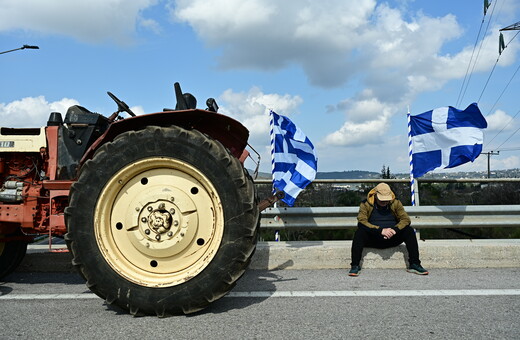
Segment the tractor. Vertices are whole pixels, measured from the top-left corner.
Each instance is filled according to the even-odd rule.
[[[4,277],[16,269],[24,257],[28,245],[39,235],[63,237],[72,256],[72,264],[91,291],[110,304],[124,309],[133,315],[156,315],[160,317],[197,312],[229,292],[248,267],[256,247],[260,212],[282,196],[278,194],[259,202],[253,180],[243,163],[250,154],[247,150],[249,131],[238,121],[219,113],[216,101],[211,98],[206,101],[207,109],[197,109],[195,96],[182,92],[179,84],[175,82],[176,109],[165,109],[161,112],[136,116],[127,104],[108,91],[118,109],[108,117],[76,105],[68,108],[64,118],[60,112],[52,112],[44,128],[0,128],[0,277]]]

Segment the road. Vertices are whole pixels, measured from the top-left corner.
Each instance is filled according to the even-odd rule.
[[[89,292],[79,275],[63,273],[14,273],[0,281],[0,321],[2,328],[0,339],[47,339],[51,338],[72,339],[260,339],[326,339],[349,338],[380,339],[520,339],[520,268],[505,269],[435,269],[427,277],[408,273],[404,270],[378,269],[365,269],[358,278],[347,277],[345,270],[308,270],[248,271],[229,295],[215,302],[206,310],[192,315],[163,318],[151,317],[133,317],[123,311],[108,306],[100,299]]]

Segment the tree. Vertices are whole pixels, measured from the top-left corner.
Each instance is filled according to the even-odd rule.
[[[396,177],[391,174],[389,166],[387,168],[384,164],[381,171],[381,178],[384,179],[392,179]]]
[[[337,205],[340,206],[358,206],[362,200],[364,196],[360,194],[353,191],[346,190],[346,191],[340,194],[337,201]]]

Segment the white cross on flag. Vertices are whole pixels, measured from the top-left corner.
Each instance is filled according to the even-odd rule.
[[[410,116],[413,172],[413,177],[421,177],[429,171],[438,168],[452,168],[476,159],[482,151],[483,137],[483,129],[487,128],[487,123],[475,102],[462,111],[452,107],[442,107],[416,115]]]

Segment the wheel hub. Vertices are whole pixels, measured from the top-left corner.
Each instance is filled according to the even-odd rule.
[[[158,241],[164,236],[171,236],[178,231],[180,216],[176,215],[176,208],[178,209],[172,202],[166,201],[161,201],[158,203],[149,203],[144,207],[139,215],[140,227],[144,229],[145,235],[152,236]]]
[[[196,211],[192,206],[194,202],[188,201],[188,197],[184,197],[186,203],[180,206],[174,203],[174,197],[167,199],[161,199],[157,201],[144,204],[142,208],[138,206],[134,209],[139,212],[135,224],[139,228],[130,228],[128,236],[136,248],[145,254],[152,256],[161,257],[170,256],[183,250],[186,242],[181,242],[187,234],[192,234],[197,229],[197,225],[192,225],[192,233],[188,233],[190,217],[191,216],[192,221],[197,221]],[[183,210],[187,214],[183,217]],[[179,191],[177,195],[183,195]]]
[[[156,158],[149,158],[134,163],[122,169],[111,178],[100,196],[96,210],[96,235],[101,251],[111,266],[119,273],[135,283],[147,286],[166,286],[179,284],[193,277],[207,266],[219,247],[223,231],[223,214],[220,200],[209,180],[196,169],[187,164],[172,159]]]

